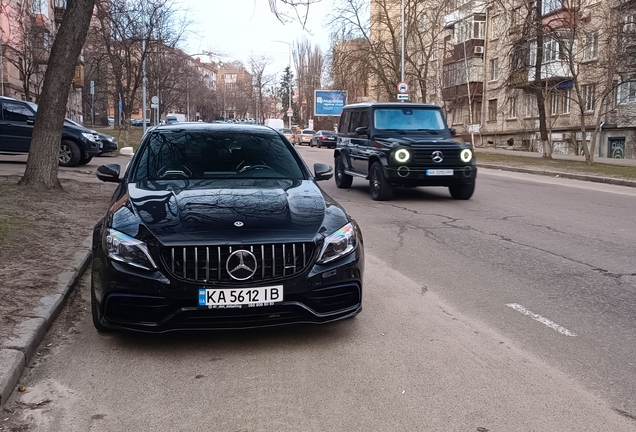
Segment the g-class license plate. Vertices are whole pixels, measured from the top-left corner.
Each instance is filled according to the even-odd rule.
[[[453,174],[453,170],[451,169],[430,169],[426,170],[426,175],[429,176],[452,176]]]
[[[252,307],[259,306],[267,306],[283,301],[283,285],[253,288],[227,289],[200,288],[198,291],[198,300],[199,306],[205,306],[209,307],[220,306],[238,306],[247,305]]]

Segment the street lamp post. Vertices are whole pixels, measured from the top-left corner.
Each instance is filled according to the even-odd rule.
[[[288,106],[288,110],[291,109],[292,93],[292,81],[293,80],[289,79],[288,84],[288,99],[289,97]],[[284,41],[274,40],[271,42],[275,42],[287,44],[289,49],[289,72],[291,72],[291,43],[286,42]],[[290,131],[291,129],[291,116],[290,116],[286,114],[288,117],[288,124]]]
[[[404,68],[405,62],[405,15],[404,0],[402,0],[401,3],[401,82],[404,82],[405,78],[405,66]],[[404,100],[401,101],[404,102]]]

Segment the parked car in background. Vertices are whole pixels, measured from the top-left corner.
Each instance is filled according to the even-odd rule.
[[[101,180],[118,184],[106,215],[95,227],[93,233],[90,294],[93,323],[97,330],[126,329],[144,332],[251,328],[298,324],[322,324],[353,317],[361,311],[363,289],[364,247],[360,229],[344,208],[323,192],[316,182],[330,179],[333,172],[329,165],[316,162],[311,173],[295,148],[276,131],[264,126],[193,123],[157,126],[145,136],[122,177],[120,164],[100,165],[96,176]]]
[[[302,145],[305,144],[309,145],[312,139],[316,132],[314,130],[308,129],[304,129],[299,131],[299,132],[295,134],[295,138],[296,144]]]
[[[294,135],[291,130],[292,129],[286,128],[279,129],[279,133],[280,132],[293,144],[295,144],[293,140],[294,140]]]
[[[320,148],[322,147],[335,148],[337,143],[337,135],[335,132],[326,130],[319,130],[311,139],[310,143],[310,147],[316,146],[316,147]]]
[[[362,103],[344,106],[339,122],[338,143],[335,153],[335,181],[338,188],[349,188],[356,177],[369,181],[372,199],[380,201],[392,199],[394,187],[437,186],[448,187],[450,194],[454,199],[465,200],[471,198],[475,188],[477,167],[470,143],[456,141],[454,129],[448,127],[441,108],[435,105],[410,103]]]
[[[118,150],[118,145],[116,141],[115,137],[110,135],[101,133],[91,129],[91,132],[97,135],[102,143],[102,152],[95,156],[100,156],[105,153],[114,152]],[[65,119],[65,124],[69,124],[78,127],[83,128],[84,126],[74,121],[69,119]]]
[[[37,105],[33,103],[0,96],[0,154],[14,155],[25,154],[29,152],[37,109]],[[103,145],[96,132],[86,128],[74,122],[70,123],[65,121],[63,125],[60,148],[59,161],[60,166],[70,167],[87,164],[96,155],[101,154]]]

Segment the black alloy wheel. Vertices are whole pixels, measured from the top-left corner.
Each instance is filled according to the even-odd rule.
[[[391,199],[393,194],[393,189],[386,178],[384,174],[382,166],[380,162],[376,162],[371,166],[370,175],[370,190],[372,199],[378,201],[386,201]]]
[[[338,155],[335,160],[335,180],[337,187],[343,189],[347,189],[351,187],[353,179],[353,177],[345,173],[345,168],[342,155]]]
[[[471,183],[464,183],[456,185],[449,186],[449,191],[452,197],[452,198],[460,200],[467,200],[471,198],[474,192],[475,188],[475,182]]]
[[[59,160],[59,165],[66,167],[72,167],[76,166],[79,162],[81,158],[81,154],[80,150],[78,146],[75,142],[68,140],[63,140],[60,147]]]

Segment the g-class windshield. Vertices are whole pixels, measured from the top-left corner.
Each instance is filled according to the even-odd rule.
[[[418,108],[408,108],[379,108],[374,111],[374,119],[375,129],[380,130],[417,131],[437,131],[446,129],[445,122],[439,109]]]

